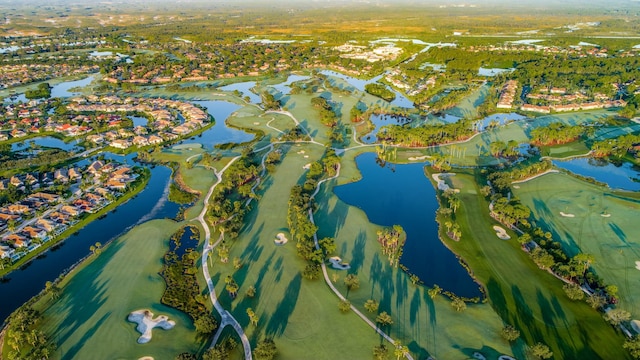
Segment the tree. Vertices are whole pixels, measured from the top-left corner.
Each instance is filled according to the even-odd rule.
[[[599,309],[600,308],[606,304],[606,299],[604,296],[597,294],[593,294],[588,297],[586,301],[591,307],[595,309]]]
[[[385,311],[382,311],[376,318],[376,322],[380,328],[385,327],[393,324],[393,320],[389,314]]]
[[[379,304],[376,300],[370,299],[365,302],[364,307],[367,311],[373,313],[377,312],[379,307]]]
[[[460,298],[456,296],[455,296],[452,298],[451,305],[457,312],[463,312],[467,307],[466,303]]]
[[[568,297],[572,300],[580,300],[584,299],[585,295],[585,294],[582,290],[582,289],[579,285],[572,283],[568,284],[564,284],[563,289]]]
[[[384,360],[388,359],[388,350],[385,344],[381,344],[373,347],[373,356],[374,360]]]
[[[631,339],[627,339],[623,345],[623,347],[629,351],[631,355],[634,359],[640,359],[640,337],[637,335]]]
[[[396,341],[395,343],[395,347],[394,354],[395,355],[397,360],[398,360],[402,357],[405,357],[406,355],[409,351],[407,346],[402,345],[400,341]]]
[[[340,300],[338,306],[341,312],[345,313],[349,311],[351,308],[351,304],[348,300],[344,299],[345,300]]]
[[[434,286],[428,290],[428,294],[431,299],[435,299],[435,297],[441,293],[442,289],[436,284],[434,284]]]
[[[270,360],[274,359],[277,353],[277,349],[273,339],[267,338],[259,342],[254,350],[254,356],[259,360]]]
[[[233,265],[235,269],[240,269],[242,266],[242,262],[240,258],[236,257],[234,257],[233,261]]]
[[[349,274],[344,278],[344,283],[348,290],[347,293],[348,295],[349,291],[354,290],[359,288],[359,280],[356,274]]]
[[[203,335],[209,335],[213,333],[217,329],[218,325],[214,317],[210,314],[203,314],[193,323],[196,328],[196,333]]]
[[[548,359],[552,357],[553,355],[553,351],[552,353],[548,346],[540,342],[538,342],[533,346],[531,347],[531,351],[532,355],[537,357],[541,359]]]
[[[631,319],[631,314],[627,311],[626,311],[622,309],[616,308],[615,309],[611,309],[605,312],[604,316],[605,320],[612,324],[612,325],[617,326],[623,322],[627,321]]]
[[[250,285],[246,292],[246,295],[250,298],[256,297],[255,296],[257,291],[255,287],[256,286]]]
[[[197,359],[196,355],[186,352],[182,353],[181,353],[175,357],[175,360],[197,360]]]
[[[252,325],[257,326],[258,322],[258,318],[252,308],[247,308],[246,312],[249,317],[250,321]]]
[[[45,284],[45,292],[50,293],[52,299],[56,299],[59,297],[60,293],[61,290],[52,282],[51,281],[47,281]]]
[[[510,342],[514,341],[520,337],[520,331],[511,325],[505,325],[501,330],[501,336],[506,340]]]

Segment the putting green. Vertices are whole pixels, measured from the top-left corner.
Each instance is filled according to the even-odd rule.
[[[636,317],[640,316],[640,287],[632,280],[640,275],[635,262],[640,260],[640,230],[637,225],[637,216],[640,205],[639,201],[618,195],[605,188],[588,183],[566,174],[558,174],[547,175],[518,185],[521,187],[513,192],[530,208],[535,219],[554,234],[554,239],[561,242],[570,256],[580,252],[587,253],[596,257],[593,267],[599,276],[608,284],[613,284],[619,287],[620,307],[629,311]],[[574,217],[563,216],[559,213],[574,214]]]

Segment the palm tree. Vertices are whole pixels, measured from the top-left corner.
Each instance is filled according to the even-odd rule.
[[[396,347],[394,351],[394,355],[395,355],[397,360],[398,360],[402,357],[406,356],[409,350],[408,351],[408,347],[402,345],[400,341],[396,341],[395,344]]]
[[[393,324],[393,321],[391,317],[387,312],[383,311],[376,318],[376,323],[379,324],[379,327],[385,327]]]
[[[359,281],[358,277],[354,274],[349,274],[344,278],[344,283],[347,288],[347,295],[352,289],[354,290],[358,288],[359,288]]]
[[[365,302],[364,306],[366,310],[372,313],[377,312],[379,307],[379,303],[376,300],[370,299]]]

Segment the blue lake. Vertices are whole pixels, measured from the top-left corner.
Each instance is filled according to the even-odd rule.
[[[600,182],[606,183],[612,189],[616,189],[632,191],[640,191],[640,170],[632,164],[628,162],[624,162],[619,166],[613,164],[605,160],[590,158],[577,158],[566,161],[553,161],[554,165],[572,172],[576,174],[592,178]]]
[[[224,86],[218,88],[219,90],[232,92],[237,90],[241,93],[243,97],[248,96],[251,103],[256,104],[260,104],[262,100],[260,96],[251,90],[253,88],[257,85],[255,81],[250,82],[246,82],[236,83]]]
[[[457,258],[440,240],[438,234],[438,225],[434,218],[438,206],[435,189],[424,174],[423,164],[389,165],[382,167],[376,163],[376,153],[366,153],[355,158],[358,168],[362,174],[362,179],[357,182],[335,187],[334,192],[341,200],[366,212],[370,222],[384,226],[401,225],[407,233],[407,239],[400,263],[408,267],[409,271],[415,274],[429,287],[435,284],[460,296],[470,297],[481,296],[479,285],[474,282],[465,268],[460,265]],[[369,242],[377,239],[368,239]]]
[[[310,77],[309,76],[295,75],[290,75],[285,82],[270,86],[279,92],[283,95],[286,95],[290,93],[291,89],[291,84],[298,81],[305,80],[309,79]]]
[[[190,144],[195,143],[202,144],[206,149],[211,149],[216,145],[226,143],[240,143],[252,140],[254,136],[241,130],[231,128],[226,125],[226,119],[235,111],[242,107],[236,104],[224,101],[193,101],[193,103],[202,106],[207,109],[208,113],[214,117],[215,123],[213,127],[203,132],[201,136],[183,141],[184,144]]]
[[[31,143],[40,147],[54,148],[58,148],[67,151],[78,150],[82,150],[83,148],[77,145],[77,141],[73,141],[68,143],[54,137],[48,136],[42,137],[31,138],[20,142],[12,143],[12,151],[27,151]]]
[[[373,114],[370,119],[375,127],[373,131],[361,137],[361,141],[366,144],[371,144],[377,142],[377,134],[382,126],[391,125],[401,125],[406,123],[410,121],[410,119],[404,117],[396,116],[385,114]]]
[[[339,73],[334,71],[326,70],[322,70],[320,73],[327,76],[340,78],[348,83],[354,88],[360,91],[365,91],[364,89],[367,84],[373,83],[377,83],[381,78],[382,80],[383,75],[379,75],[371,79],[367,80],[358,79],[350,76]],[[401,93],[392,88],[388,86],[386,87],[395,93],[396,97],[390,104],[400,107],[409,108],[413,108],[413,102]],[[380,102],[385,102],[384,100],[380,100]]]
[[[178,205],[167,200],[171,169],[161,166],[157,166],[151,170],[151,178],[146,188],[135,197],[117,208],[116,212],[111,212],[105,217],[92,222],[67,239],[56,249],[51,249],[45,252],[42,258],[35,259],[23,269],[16,270],[7,275],[4,282],[0,282],[0,296],[2,303],[0,310],[0,319],[4,319],[17,308],[44,288],[46,281],[53,281],[59,274],[82,258],[90,253],[89,247],[97,242],[105,243],[123,234],[136,225],[149,220],[175,216],[179,209]],[[135,154],[124,156],[106,154],[105,158],[112,158],[132,164],[134,163],[132,159]],[[80,164],[86,164],[91,160],[87,159]]]

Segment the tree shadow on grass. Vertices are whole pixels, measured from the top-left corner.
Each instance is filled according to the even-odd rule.
[[[462,353],[472,359],[477,359],[479,354],[483,355],[487,359],[496,359],[503,354],[492,348],[488,346],[484,345],[481,349],[468,348],[464,348],[460,349]],[[459,348],[456,344],[453,348]]]
[[[298,273],[290,282],[284,295],[277,308],[270,318],[265,330],[268,337],[282,336],[288,324],[288,320],[295,308],[301,288],[301,275]]]
[[[112,312],[107,312],[97,321],[93,325],[89,330],[84,333],[81,339],[77,342],[68,350],[62,355],[61,359],[64,360],[68,359],[70,360],[75,358],[77,353],[84,345],[87,340],[94,336],[96,332],[102,325],[111,315]]]
[[[362,268],[365,256],[364,250],[366,241],[366,236],[364,231],[360,231],[357,236],[353,245],[351,253],[350,265],[351,267],[348,272],[350,274],[358,274],[359,270]]]

